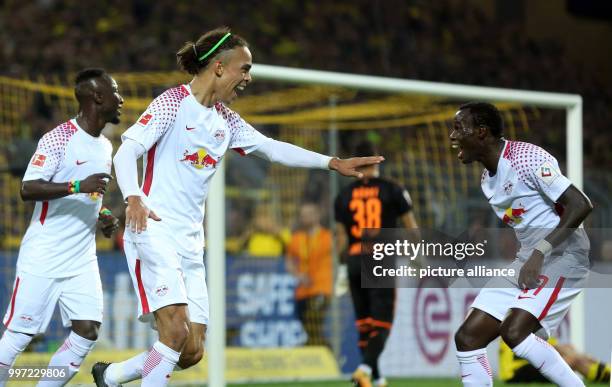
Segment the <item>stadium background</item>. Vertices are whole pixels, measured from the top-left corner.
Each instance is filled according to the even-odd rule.
[[[582,94],[584,101],[584,187],[597,209],[588,220],[588,227],[607,228],[612,223],[610,134],[611,96],[610,51],[601,47],[612,40],[611,13],[591,2],[563,1],[449,1],[357,1],[345,2],[267,1],[211,3],[199,7],[184,1],[49,2],[0,2],[0,309],[5,310],[11,292],[17,249],[33,208],[18,198],[20,178],[41,134],[75,113],[71,84],[74,73],[84,66],[102,66],[116,77],[125,102],[121,124],[106,131],[117,147],[120,133],[137,118],[153,97],[168,87],[189,79],[175,70],[174,51],[184,42],[217,25],[228,25],[250,42],[256,63],[446,82]],[[417,220],[423,227],[490,227],[498,224],[479,192],[479,166],[460,167],[449,149],[447,125],[459,101],[411,95],[396,95],[320,86],[255,82],[232,107],[267,135],[325,153],[336,140],[339,156],[348,156],[353,145],[364,137],[376,142],[387,159],[382,172],[406,185],[413,198]],[[228,345],[244,347],[300,347],[306,338],[293,312],[293,281],[281,256],[255,257],[247,235],[270,232],[282,239],[296,226],[298,205],[306,200],[319,203],[326,224],[330,224],[330,178],[326,172],[294,170],[238,156],[228,157],[226,223],[228,262]],[[134,301],[118,236],[114,241],[99,239],[98,247],[107,305],[105,325],[99,347],[110,349],[144,348],[152,337],[144,328],[132,323]],[[509,137],[537,143],[551,151],[563,166],[565,157],[564,111],[501,103]],[[357,358],[350,304],[346,296],[336,301],[326,321],[325,332],[341,372],[351,372]],[[48,332],[31,347],[34,352],[54,351],[65,333],[55,319]],[[423,365],[437,361],[414,339],[405,345],[416,352],[420,348]],[[114,185],[107,199],[116,215],[122,213],[122,202]],[[611,259],[610,246],[604,245],[596,256]]]

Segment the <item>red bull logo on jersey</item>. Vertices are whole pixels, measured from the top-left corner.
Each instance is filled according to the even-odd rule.
[[[524,208],[507,208],[502,219],[503,222],[508,225],[513,226],[521,223],[523,219],[522,216],[526,211]]]
[[[189,150],[185,150],[183,158],[178,161],[189,162],[193,166],[198,169],[200,169],[211,166],[215,168],[217,163],[220,158],[215,159],[204,149],[200,149],[190,154]]]

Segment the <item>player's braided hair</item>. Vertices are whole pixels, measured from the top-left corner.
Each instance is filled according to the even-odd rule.
[[[247,41],[238,35],[232,34],[224,39],[222,38],[231,31],[228,27],[220,27],[207,32],[199,38],[195,43],[191,41],[186,42],[179,50],[176,55],[178,65],[184,70],[190,74],[194,75],[198,74],[201,69],[207,67],[209,63],[215,62],[219,54],[223,52],[239,46],[248,47]],[[221,39],[222,42],[211,54],[202,59],[202,56],[210,51]]]
[[[462,110],[468,109],[475,127],[483,126],[487,127],[492,135],[499,138],[503,136],[503,121],[499,110],[492,104],[484,102],[470,102],[460,106],[459,109]]]

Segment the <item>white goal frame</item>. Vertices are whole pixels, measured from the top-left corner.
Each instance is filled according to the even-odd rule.
[[[580,95],[473,86],[351,74],[254,64],[251,72],[255,80],[260,79],[264,80],[337,86],[373,91],[403,93],[456,98],[466,100],[476,100],[514,102],[540,107],[566,109],[566,119],[567,175],[575,186],[582,190],[583,183],[582,97]],[[224,162],[220,164],[211,185],[207,205],[207,274],[210,299],[210,320],[207,338],[208,358],[208,387],[225,387],[225,381],[225,296],[225,173]],[[571,340],[579,351],[583,351],[585,341],[584,300],[582,294],[573,303],[571,313]]]

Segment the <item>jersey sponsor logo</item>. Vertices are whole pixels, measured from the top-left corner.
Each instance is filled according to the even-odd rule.
[[[503,185],[503,189],[506,195],[510,195],[512,192],[513,188],[513,184],[511,181],[508,181]]]
[[[88,160],[82,161],[76,160],[76,165],[81,165],[88,162]]]
[[[550,186],[561,173],[551,162],[547,161],[541,165],[536,171],[536,176],[545,184]]]
[[[223,142],[223,141],[225,138],[225,131],[220,129],[214,133],[214,137],[218,143]]]
[[[200,169],[211,166],[215,168],[217,163],[220,158],[216,159],[211,156],[205,149],[200,149],[192,153],[189,152],[189,150],[185,150],[183,158],[178,161],[185,162],[189,162],[193,166],[198,169]]]
[[[149,113],[142,115],[138,121],[138,125],[139,124],[143,126],[149,125],[148,124],[153,117],[153,115]]]
[[[36,153],[33,157],[31,163],[33,166],[42,167],[43,167],[46,159],[46,156],[41,154]]]
[[[510,226],[518,225],[523,221],[522,215],[527,211],[523,208],[510,208],[512,207],[505,209],[504,215],[502,219],[502,221]]]

